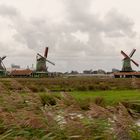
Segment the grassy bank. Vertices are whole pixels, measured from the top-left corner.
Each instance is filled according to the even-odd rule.
[[[110,90],[121,90],[140,89],[140,79],[122,79],[106,78],[102,79],[104,78],[86,77],[76,77],[64,78],[60,77],[62,78],[40,78],[42,79],[36,78],[6,78],[0,79],[0,91],[9,92],[30,92],[28,91],[35,92],[42,92],[47,90],[54,91],[91,91]]]

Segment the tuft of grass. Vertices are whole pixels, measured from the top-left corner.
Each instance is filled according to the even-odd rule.
[[[77,101],[79,105],[82,110],[89,110],[91,100],[89,98],[85,100],[77,100]]]
[[[135,140],[139,140],[140,136],[140,126],[136,126],[135,124],[135,126],[131,126],[130,132],[129,132],[132,139]]]
[[[33,92],[38,92],[38,87],[34,85],[30,85],[28,88]]]
[[[28,139],[42,139],[46,134],[46,130],[42,129],[36,129],[28,127],[29,128],[25,127],[27,128],[18,128],[13,126],[10,130],[10,128],[4,132],[4,133],[0,135],[0,140],[7,140],[5,139],[9,140],[13,140],[17,137]]]
[[[43,106],[48,105],[53,105],[51,106],[56,105],[56,101],[54,96],[50,94],[46,93],[41,93],[39,94],[40,100]]]
[[[94,100],[95,104],[96,104],[100,106],[104,106],[105,104],[105,99],[103,97],[97,96],[97,98],[96,96]]]

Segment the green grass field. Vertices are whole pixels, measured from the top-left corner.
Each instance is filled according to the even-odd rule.
[[[137,101],[135,102],[139,101],[140,103],[140,90],[110,90],[106,91],[82,91],[84,92],[80,91],[75,91],[70,94],[75,97],[78,100],[84,100],[88,99],[93,100],[97,97],[101,97],[106,101],[104,102],[108,105],[112,105],[122,101]]]

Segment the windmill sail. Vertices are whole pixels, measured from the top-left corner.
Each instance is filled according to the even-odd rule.
[[[139,64],[135,62],[135,61],[131,59],[132,62],[138,67],[139,67]]]
[[[136,50],[137,49],[133,49],[129,56],[131,58],[135,52]]]
[[[3,62],[3,60],[7,57],[5,56],[1,57],[0,58],[0,70],[3,70],[1,71],[6,70],[6,68]]]
[[[48,52],[48,47],[46,47],[44,55],[45,58],[47,58]]]
[[[126,58],[130,57],[125,53],[122,51],[121,50],[121,54]]]

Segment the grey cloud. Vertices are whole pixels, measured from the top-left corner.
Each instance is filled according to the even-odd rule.
[[[0,5],[0,15],[9,17],[9,18],[13,17],[18,16],[19,12],[18,10],[17,12],[17,9],[13,7],[5,5]]]
[[[137,34],[135,33],[137,32],[133,31],[134,23],[132,20],[118,12],[116,9],[114,9],[110,10],[107,14],[106,16],[105,14],[104,21],[105,21],[104,24],[104,33],[105,31],[107,35],[111,37],[111,36],[114,37],[119,37],[120,35],[120,37],[124,36],[133,37]]]

